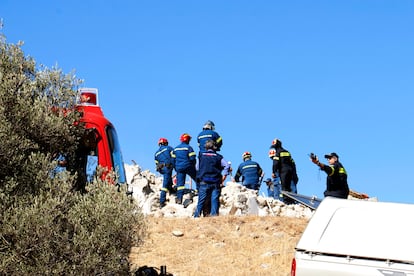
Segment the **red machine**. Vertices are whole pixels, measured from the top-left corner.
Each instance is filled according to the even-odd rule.
[[[82,122],[84,122],[87,129],[91,129],[95,135],[96,148],[90,151],[88,155],[88,160],[86,170],[88,181],[92,180],[98,165],[108,170],[112,169],[118,174],[118,183],[122,184],[126,183],[125,169],[118,137],[115,129],[111,122],[105,117],[101,108],[98,102],[98,90],[95,88],[81,88],[79,91],[79,103],[76,108],[83,113]]]

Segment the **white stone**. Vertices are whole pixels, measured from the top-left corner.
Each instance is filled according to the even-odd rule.
[[[314,212],[311,209],[298,204],[287,206],[282,202],[273,198],[267,197],[264,195],[258,195],[257,191],[248,189],[239,183],[228,181],[222,189],[220,200],[220,215],[227,215],[242,216],[247,215],[270,216],[282,216],[302,218],[310,218]],[[125,164],[126,176],[129,190],[133,192],[132,196],[142,211],[144,215],[152,215],[156,217],[193,217],[198,201],[198,196],[193,196],[193,202],[186,207],[185,209],[183,205],[175,203],[175,195],[167,194],[167,205],[161,209],[159,206],[159,197],[163,179],[159,173],[155,174],[147,170],[143,171],[138,165],[131,165]],[[187,194],[182,198],[186,199],[191,196]]]

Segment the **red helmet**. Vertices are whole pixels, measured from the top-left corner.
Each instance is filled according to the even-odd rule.
[[[185,133],[180,136],[180,141],[182,142],[189,143],[192,137],[187,133]]]
[[[269,152],[269,158],[273,160],[276,155],[276,150],[274,149],[270,149]]]
[[[158,142],[159,147],[161,145],[168,145],[168,140],[165,138],[160,138]]]
[[[250,160],[251,156],[252,156],[250,152],[244,152],[242,155],[243,160],[247,159],[248,157]]]

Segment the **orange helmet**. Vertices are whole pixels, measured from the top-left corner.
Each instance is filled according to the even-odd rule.
[[[244,152],[242,155],[243,160],[248,159],[250,159],[252,155],[251,154],[251,153],[247,151],[248,152]]]
[[[158,145],[160,146],[161,145],[168,145],[168,140],[165,138],[160,138],[158,141]]]
[[[182,142],[189,143],[192,137],[187,133],[185,133],[180,136],[180,141]]]

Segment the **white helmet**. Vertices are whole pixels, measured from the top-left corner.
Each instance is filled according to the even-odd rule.
[[[215,129],[215,125],[214,122],[213,122],[209,120],[204,124],[203,129],[204,130],[208,129],[213,130]]]

